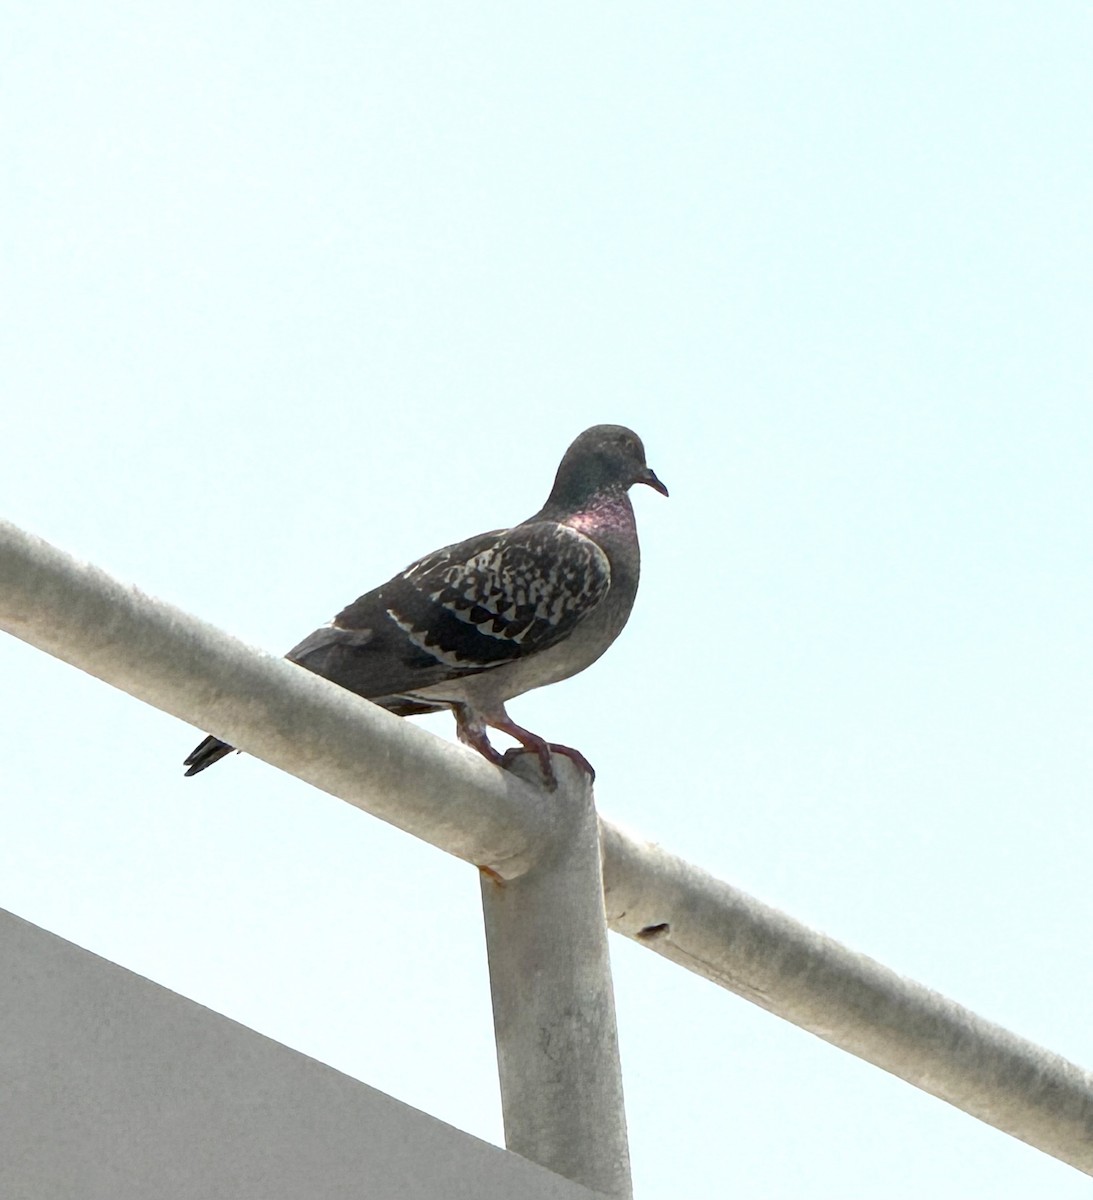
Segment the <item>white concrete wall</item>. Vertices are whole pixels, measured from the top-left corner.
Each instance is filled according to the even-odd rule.
[[[443,1123],[0,909],[0,1196],[5,1200],[583,1200],[595,1194]]]

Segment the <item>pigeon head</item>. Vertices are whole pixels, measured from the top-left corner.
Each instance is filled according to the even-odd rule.
[[[644,483],[667,497],[668,490],[646,463],[644,448],[640,438],[628,428],[616,425],[597,425],[583,432],[570,446],[561,461],[547,507],[575,511],[596,498],[623,495],[634,483]]]

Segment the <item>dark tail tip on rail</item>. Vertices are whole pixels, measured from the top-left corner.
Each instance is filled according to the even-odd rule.
[[[184,766],[188,768],[185,772],[185,777],[193,776],[232,752],[234,747],[210,735],[205,738],[191,753],[184,761]]]

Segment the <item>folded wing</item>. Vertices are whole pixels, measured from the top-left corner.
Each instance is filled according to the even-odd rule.
[[[567,637],[600,604],[610,588],[610,566],[601,547],[574,529],[552,522],[532,522],[507,531],[486,534],[442,549],[415,563],[381,587],[363,596],[339,613],[332,624],[314,632],[287,655],[292,660],[368,698],[403,695],[445,681],[494,669],[549,648]]]

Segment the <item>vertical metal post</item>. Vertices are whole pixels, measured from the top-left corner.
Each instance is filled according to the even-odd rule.
[[[607,943],[598,824],[589,778],[567,758],[554,756],[559,788],[542,799],[555,809],[557,837],[543,857],[523,876],[500,883],[483,873],[482,893],[507,1148],[572,1180],[618,1200],[631,1200],[632,1191],[614,1003]],[[519,758],[515,768],[532,780],[539,769],[534,755]]]

